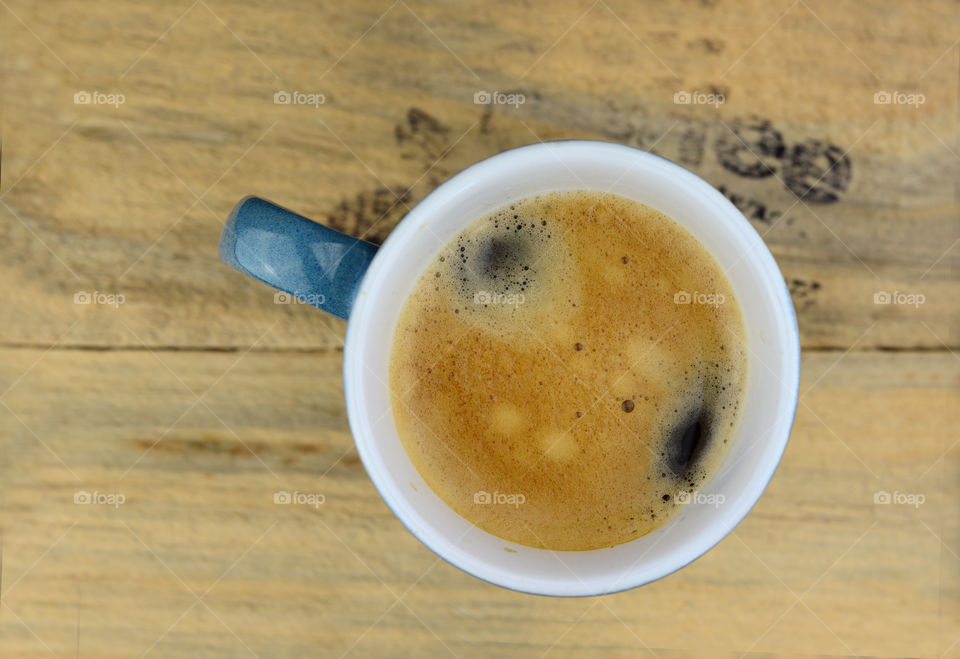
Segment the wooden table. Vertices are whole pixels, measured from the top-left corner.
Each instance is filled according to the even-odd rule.
[[[0,1],[4,71],[2,179],[0,186],[0,435],[2,439],[0,656],[335,656],[582,657],[813,654],[960,657],[960,496],[957,164],[958,14],[954,2],[833,4],[822,0],[653,3],[589,0],[538,7],[524,3],[314,2],[40,2]],[[340,373],[344,324],[303,305],[274,304],[274,292],[219,263],[216,248],[222,221],[239,197],[257,193],[337,228],[378,242],[425,193],[471,162],[513,146],[560,138],[593,138],[640,146],[681,162],[723,190],[750,218],[778,260],[797,307],[804,350],[802,395],[792,440],[766,495],[733,534],[695,564],[653,585],[608,597],[558,600],[522,595],[482,583],[439,560],[402,527],[379,498],[357,457],[345,418]],[[277,491],[323,493],[322,506],[274,505]],[[475,104],[479,92],[523,94],[523,104]],[[274,103],[275,93],[323,94],[323,104]]]

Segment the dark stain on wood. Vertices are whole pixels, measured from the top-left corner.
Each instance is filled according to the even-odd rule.
[[[804,310],[812,306],[816,303],[816,293],[821,287],[821,283],[815,280],[808,281],[795,278],[786,278],[788,289],[796,307],[800,310]]]
[[[334,210],[324,216],[324,224],[332,228],[352,236],[363,239],[375,244],[381,244],[413,204],[412,190],[400,188],[396,189],[381,187],[372,190],[362,191],[347,199],[340,201]]]

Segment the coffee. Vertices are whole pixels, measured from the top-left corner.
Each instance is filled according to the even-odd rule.
[[[520,544],[555,550],[584,550],[612,546],[638,538],[663,524],[714,471],[728,448],[740,415],[747,371],[745,331],[738,304],[725,275],[709,253],[687,230],[657,210],[614,194],[583,190],[553,192],[517,201],[478,220],[450,242],[428,266],[402,308],[391,348],[389,378],[393,415],[403,447],[427,484],[462,517],[492,534]]]

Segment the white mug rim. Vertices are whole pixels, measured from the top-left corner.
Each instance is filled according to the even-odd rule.
[[[757,502],[772,478],[782,458],[793,425],[799,395],[800,351],[796,315],[789,292],[773,257],[752,225],[718,190],[697,175],[669,160],[646,151],[616,143],[585,140],[560,140],[522,146],[501,152],[471,165],[437,187],[408,212],[379,249],[362,280],[347,325],[343,360],[344,390],[349,422],[360,457],[370,477],[385,503],[410,532],[439,557],[473,576],[499,586],[525,593],[556,596],[587,596],[620,592],[660,579],[684,567],[704,554],[726,537],[746,516]],[[681,181],[676,184],[690,194],[704,195],[723,212],[737,217],[742,243],[754,242],[750,249],[761,261],[768,274],[776,273],[780,283],[777,290],[780,307],[774,311],[788,319],[795,340],[783,342],[795,356],[792,366],[795,376],[786,382],[779,398],[779,424],[771,433],[759,478],[750,490],[749,504],[725,516],[725,523],[708,537],[699,537],[697,545],[669,567],[634,582],[628,581],[610,590],[597,590],[584,583],[563,582],[535,583],[519,587],[468,555],[444,544],[442,534],[418,530],[395,499],[393,484],[380,464],[368,420],[364,414],[362,395],[353,389],[353,376],[363,368],[363,324],[364,310],[377,302],[366,295],[376,282],[389,276],[390,271],[383,266],[390,256],[402,251],[405,244],[415,236],[419,225],[428,222],[433,209],[441,205],[446,196],[469,194],[474,179],[507,160],[532,155],[554,157],[565,149],[628,150],[641,160],[654,161]],[[464,228],[478,218],[472,217],[463,222]]]

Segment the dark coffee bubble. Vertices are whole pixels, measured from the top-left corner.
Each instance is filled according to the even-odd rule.
[[[680,421],[670,432],[665,444],[664,458],[671,472],[677,477],[681,477],[691,472],[697,465],[700,459],[705,453],[709,443],[712,416],[701,401],[680,417]]]
[[[522,270],[523,266],[530,261],[532,247],[529,240],[518,236],[497,236],[481,241],[477,251],[477,269],[480,274],[492,280],[508,280],[517,274],[516,270]]]
[[[499,213],[489,218],[485,225],[459,238],[454,249],[456,277],[461,283],[460,293],[470,299],[479,291],[495,294],[530,294],[543,275],[536,266],[546,255],[549,239],[545,234],[544,226],[535,222],[514,222],[511,214]]]

